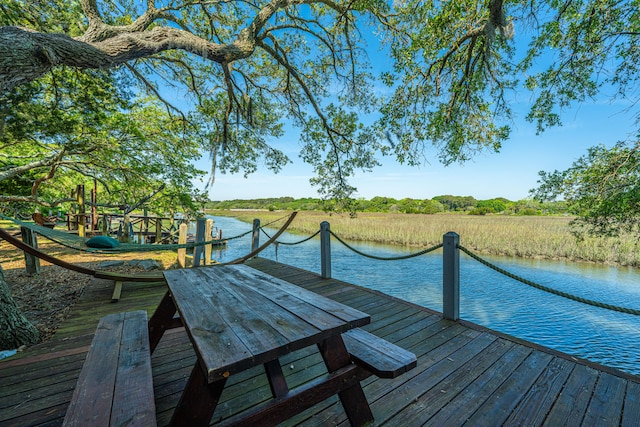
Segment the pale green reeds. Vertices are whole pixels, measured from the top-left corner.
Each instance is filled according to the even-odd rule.
[[[443,234],[452,230],[459,234],[461,245],[479,254],[490,254],[531,258],[560,259],[583,261],[640,267],[640,245],[635,237],[604,238],[586,237],[580,242],[571,234],[569,224],[572,218],[548,216],[478,216],[447,214],[425,215],[378,213],[359,213],[354,219],[345,214],[332,214],[304,211],[299,214],[288,230],[307,235],[315,233],[322,221],[328,221],[332,231],[343,239],[366,241],[424,248],[441,243]],[[213,215],[228,215],[249,222],[258,217],[263,225],[284,216],[285,212],[248,211],[214,211]],[[272,226],[278,227],[282,221]]]

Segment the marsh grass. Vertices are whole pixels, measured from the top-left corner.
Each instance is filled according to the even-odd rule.
[[[533,258],[572,260],[640,267],[640,243],[630,235],[617,238],[603,237],[587,237],[580,242],[571,234],[569,224],[572,218],[552,216],[479,216],[448,214],[426,215],[379,213],[360,213],[354,218],[341,214],[303,211],[299,213],[288,231],[307,235],[315,233],[322,221],[328,221],[332,231],[343,239],[365,241],[421,248],[429,247],[442,242],[442,236],[451,230],[460,235],[461,245],[477,253]],[[213,211],[214,215],[232,216],[247,222],[259,217],[263,225],[283,217],[284,212],[248,211]],[[279,226],[282,222],[273,225]]]

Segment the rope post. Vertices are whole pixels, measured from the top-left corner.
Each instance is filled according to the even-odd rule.
[[[25,265],[27,274],[32,275],[41,273],[40,263],[40,259],[24,251]],[[37,235],[34,231],[28,228],[24,227],[20,227],[21,235],[23,242],[32,247],[36,249],[38,248]]]
[[[320,225],[320,235],[321,257],[321,278],[327,279],[331,278],[331,258],[330,235],[330,223],[324,220]]]
[[[162,218],[158,217],[155,220],[155,243],[160,243],[162,240]]]
[[[195,239],[197,246],[195,246],[193,253],[193,258],[192,267],[200,267],[200,261],[204,253],[204,249],[201,243],[205,241],[206,219],[204,218],[198,218],[196,225],[196,235]]]
[[[206,219],[205,234],[205,241],[212,240],[213,236],[213,227],[214,223],[213,219],[208,218],[210,219]],[[211,264],[213,249],[213,244],[207,244],[204,249],[204,265],[207,265]]]
[[[79,211],[78,222],[78,237],[85,237],[86,234],[85,229],[86,222],[85,197],[85,189],[84,185],[80,184],[81,185],[77,185],[76,190],[77,202]]]
[[[144,233],[145,237],[148,233],[149,231],[149,216],[148,209],[146,206],[143,211],[144,219],[143,218],[144,228]],[[141,230],[142,228],[142,223],[141,225]]]
[[[456,321],[459,319],[459,299],[460,295],[459,288],[459,249],[458,247],[460,239],[458,234],[454,232],[448,232],[443,237],[443,318]]]
[[[178,244],[183,245],[187,242],[187,235],[188,227],[186,223],[182,223],[179,227]],[[186,248],[182,247],[177,250],[177,261],[181,269],[182,268],[186,268]]]
[[[260,245],[259,246],[260,228],[260,219],[255,218],[253,222],[252,240],[251,251],[252,252],[258,249]]]
[[[98,225],[97,202],[97,181],[94,177],[94,186],[91,190],[91,231],[98,231]]]

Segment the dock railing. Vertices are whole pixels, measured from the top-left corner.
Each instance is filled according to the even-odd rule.
[[[364,257],[384,261],[391,261],[412,258],[443,248],[442,300],[443,304],[442,314],[445,319],[458,320],[460,311],[460,251],[489,268],[499,273],[524,284],[549,293],[589,305],[632,315],[640,315],[640,310],[601,302],[575,295],[549,287],[519,276],[497,266],[474,253],[460,244],[460,236],[454,232],[449,232],[443,235],[442,243],[411,254],[394,257],[384,257],[368,254],[358,250],[350,245],[331,230],[329,222],[324,221],[317,232],[297,242],[290,242],[276,241],[276,256],[278,245],[292,246],[306,242],[320,234],[320,262],[321,278],[331,278],[331,236],[350,250]],[[253,232],[252,246],[258,246],[260,231],[269,236],[260,224],[259,218],[253,221]]]

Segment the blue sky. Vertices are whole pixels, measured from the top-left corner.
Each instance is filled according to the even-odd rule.
[[[562,126],[549,129],[537,136],[534,125],[525,120],[531,101],[529,92],[523,91],[513,96],[518,102],[512,106],[515,114],[510,139],[504,143],[500,153],[483,152],[464,164],[455,163],[446,167],[439,163],[435,149],[427,153],[427,163],[419,167],[402,166],[391,157],[381,158],[382,166],[367,173],[359,173],[349,181],[359,190],[354,196],[369,199],[378,195],[399,199],[407,197],[421,199],[448,194],[463,196],[469,195],[479,199],[502,197],[512,200],[519,200],[529,197],[529,190],[536,186],[539,171],[563,170],[587,152],[587,148],[600,144],[611,146],[617,142],[635,137],[637,130],[635,113],[630,101],[613,101],[606,95],[571,107],[561,113]],[[289,196],[297,198],[306,197],[319,197],[317,191],[308,183],[314,171],[299,158],[298,134],[294,129],[277,141],[271,141],[273,145],[285,152],[293,162],[285,167],[278,175],[264,168],[246,178],[241,175],[217,174],[215,183],[209,192],[211,200],[247,199]],[[379,73],[390,66],[387,52],[374,52],[368,49],[374,75]],[[520,28],[518,52],[523,52],[530,35],[527,28]],[[211,169],[207,158],[197,164],[204,170]],[[370,33],[370,46],[378,46]],[[204,182],[198,186],[204,189]]]
[[[527,198],[529,190],[535,187],[539,171],[563,170],[571,166],[574,160],[585,154],[588,147],[600,144],[610,146],[621,140],[627,140],[636,134],[635,118],[626,105],[613,104],[607,99],[582,104],[562,114],[563,126],[549,129],[537,136],[535,132],[535,126],[524,120],[524,110],[512,125],[512,134],[499,153],[481,153],[468,163],[443,166],[438,162],[435,150],[429,153],[429,163],[419,167],[402,166],[389,157],[382,159],[383,165],[368,173],[360,173],[350,182],[359,189],[356,196],[368,199],[377,196],[385,196],[399,199],[407,197],[421,199],[447,194],[463,196],[469,195],[479,199],[502,197],[512,200]],[[278,174],[273,174],[264,168],[246,178],[241,175],[217,174],[215,183],[210,192],[210,199],[215,200],[245,199],[288,196],[295,197],[319,197],[316,191],[309,183],[313,170],[298,158],[297,134],[291,132],[275,144],[287,153],[293,162]],[[203,159],[201,166],[208,171],[207,159]]]

